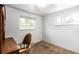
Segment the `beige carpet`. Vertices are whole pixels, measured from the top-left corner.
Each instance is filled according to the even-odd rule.
[[[76,54],[76,53],[71,51],[57,46],[44,41],[40,41],[42,42],[34,43],[36,44],[32,45],[30,52],[32,54]]]

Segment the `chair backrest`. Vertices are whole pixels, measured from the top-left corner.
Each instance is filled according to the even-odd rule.
[[[26,34],[22,43],[23,44],[28,44],[28,46],[31,42],[31,34],[29,33],[27,34]]]

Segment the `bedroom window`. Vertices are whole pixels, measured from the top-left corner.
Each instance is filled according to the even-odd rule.
[[[20,30],[24,30],[31,29],[35,29],[35,20],[31,18],[24,17],[20,17]]]
[[[57,16],[55,19],[55,25],[74,25],[79,24],[79,18],[78,13],[73,13],[73,14],[62,16]]]

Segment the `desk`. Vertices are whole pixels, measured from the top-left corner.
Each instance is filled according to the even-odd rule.
[[[18,45],[12,37],[8,38],[6,38],[5,41],[2,52],[4,54],[19,54],[19,49]]]

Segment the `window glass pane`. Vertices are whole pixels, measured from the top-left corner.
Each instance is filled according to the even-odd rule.
[[[20,30],[30,29],[34,29],[35,27],[35,20],[34,20],[30,18],[25,18],[21,17],[20,20]]]
[[[56,17],[55,22],[56,25],[72,25],[79,24],[79,20],[78,13],[74,13],[66,15],[62,16],[64,15]]]

